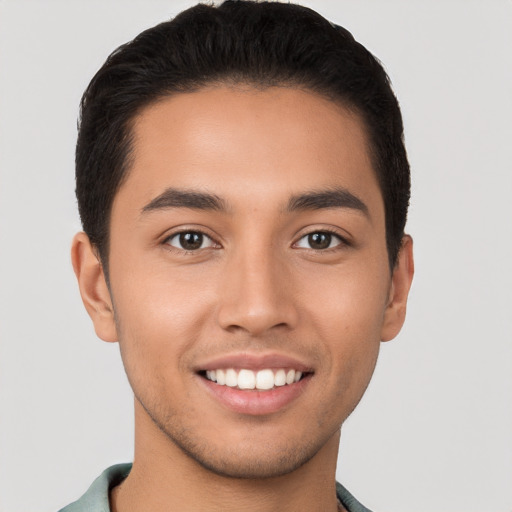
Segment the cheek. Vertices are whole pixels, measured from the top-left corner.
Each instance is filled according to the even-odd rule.
[[[315,311],[313,316],[318,318],[317,327],[326,332],[326,337],[330,339],[338,337],[341,343],[348,342],[380,341],[380,330],[383,322],[389,290],[389,279],[386,269],[377,268],[373,270],[367,266],[360,268],[353,266],[349,269],[341,271],[337,275],[325,276],[323,283],[317,281],[318,296],[308,302]]]
[[[358,390],[364,390],[373,372],[380,347],[380,337],[386,306],[389,283],[385,268],[383,272],[377,271],[372,275],[365,266],[365,270],[352,269],[350,273],[340,274],[336,280],[331,279],[329,283],[325,282],[327,291],[322,294],[322,300],[310,301],[309,317],[313,319],[315,332],[319,333],[318,338],[324,340],[324,349],[330,353],[331,375],[338,380],[340,393],[351,387],[356,395],[362,394]]]
[[[114,295],[121,356],[129,382],[138,400],[153,410],[157,410],[163,405],[159,397],[168,396],[171,389],[174,408],[184,406],[186,402],[187,383],[190,376],[187,363],[187,356],[190,347],[194,345],[198,333],[193,330],[198,320],[198,304],[187,297],[180,297],[173,288],[162,283],[150,284],[146,282],[133,286],[123,286],[118,288],[117,295]],[[132,301],[130,297],[137,297]]]
[[[121,348],[124,358],[138,360],[137,365],[145,364],[155,370],[167,366],[171,360],[178,367],[183,363],[181,356],[193,343],[207,315],[206,296],[195,288],[195,283],[187,279],[174,278],[168,273],[160,272],[156,269],[135,272],[136,268],[132,266],[131,279],[112,279],[114,285],[112,291],[115,314]]]

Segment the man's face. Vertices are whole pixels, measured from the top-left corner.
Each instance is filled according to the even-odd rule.
[[[145,109],[135,121],[133,166],[114,200],[110,228],[109,271],[115,326],[125,367],[136,398],[137,420],[148,436],[165,434],[167,439],[204,466],[224,475],[252,477],[273,476],[294,470],[337,441],[340,426],[360,400],[373,372],[381,339],[393,338],[400,326],[388,318],[393,287],[386,248],[383,199],[371,164],[364,128],[358,116],[313,93],[287,88],[256,89],[219,87],[170,97]]]

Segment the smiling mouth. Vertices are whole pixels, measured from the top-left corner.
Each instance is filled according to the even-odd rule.
[[[220,386],[225,386],[242,390],[248,390],[269,391],[278,387],[288,386],[298,382],[311,374],[299,370],[291,369],[272,369],[268,368],[255,371],[248,369],[239,369],[230,368],[226,369],[206,370],[200,372],[200,375],[210,381],[215,383]]]

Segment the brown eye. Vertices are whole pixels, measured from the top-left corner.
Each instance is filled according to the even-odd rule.
[[[177,233],[169,238],[166,243],[176,248],[187,251],[194,251],[208,247],[212,247],[214,244],[211,238],[201,232],[193,231],[187,231],[185,232]]]
[[[332,237],[329,233],[313,233],[308,236],[308,242],[311,248],[319,250],[326,249],[330,246]]]
[[[302,248],[317,250],[323,250],[335,247],[342,243],[342,239],[336,235],[328,232],[314,232],[304,236],[297,242],[296,246]]]

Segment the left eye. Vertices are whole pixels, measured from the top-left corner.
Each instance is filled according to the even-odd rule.
[[[331,233],[327,232],[314,232],[304,236],[297,242],[296,246],[302,248],[312,249],[317,250],[323,250],[335,247],[341,244],[342,242],[341,238]]]
[[[212,247],[215,245],[212,239],[203,233],[195,231],[186,231],[175,234],[166,240],[166,243],[176,248],[187,251],[194,251],[205,248]]]

